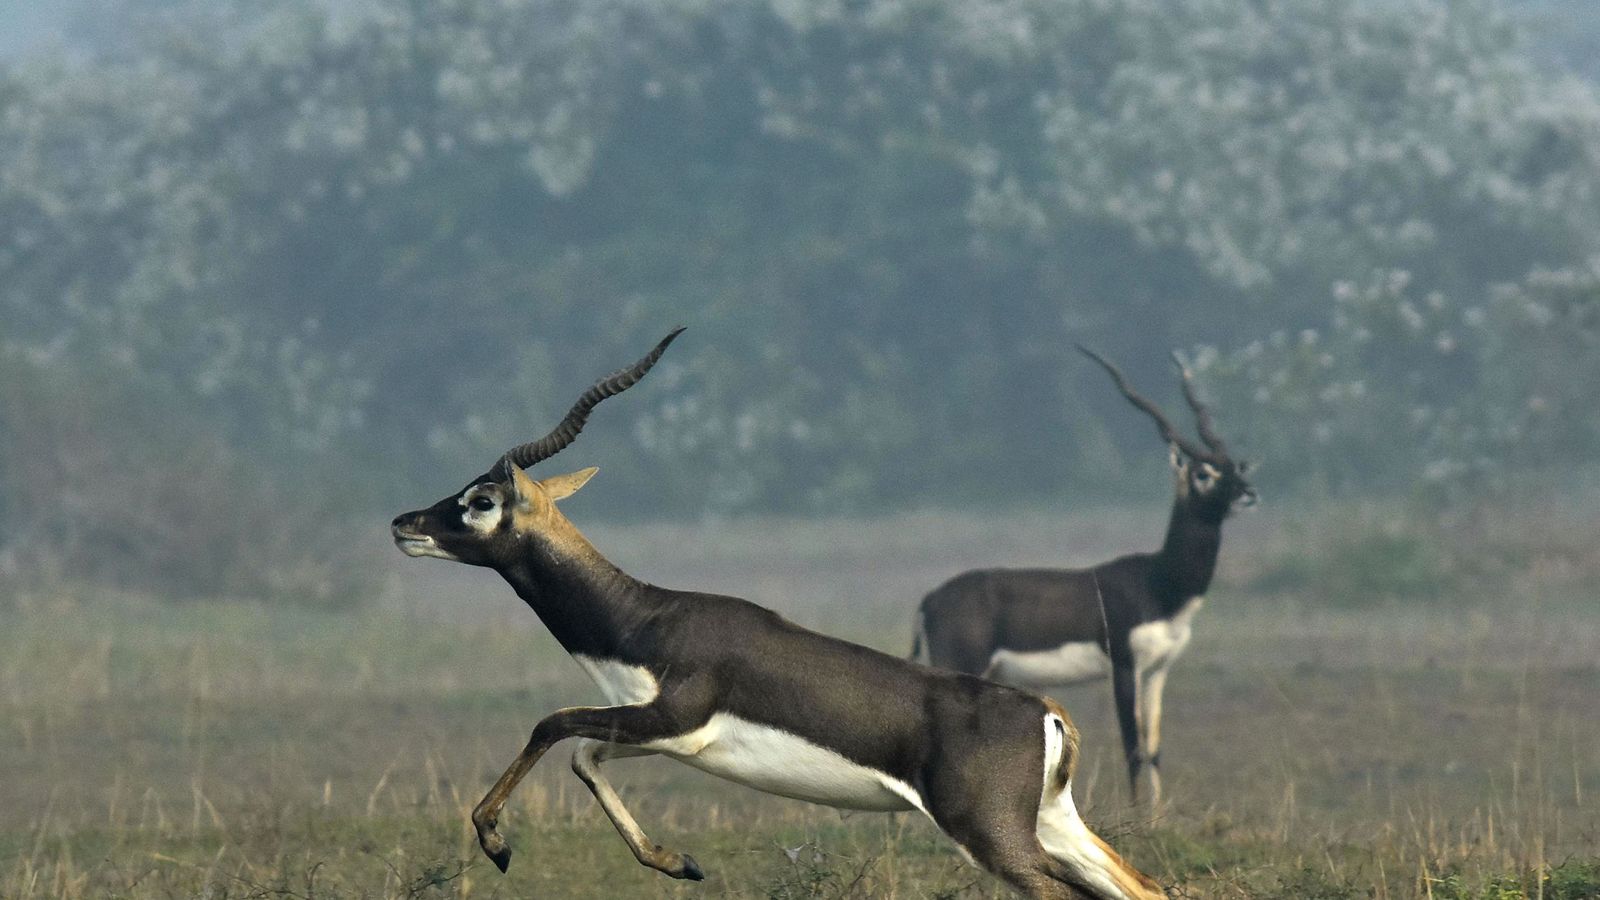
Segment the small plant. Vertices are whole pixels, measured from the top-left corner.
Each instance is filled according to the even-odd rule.
[[[1519,879],[1510,876],[1498,875],[1492,876],[1479,888],[1470,887],[1470,882],[1459,873],[1452,873],[1439,878],[1429,879],[1428,885],[1431,893],[1438,900],[1525,900],[1528,896]]]
[[[1258,864],[1264,859],[1260,848],[1227,831],[1228,825],[1223,819],[1206,823],[1204,832],[1194,833],[1176,828],[1162,828],[1154,830],[1148,835],[1149,851],[1160,863],[1160,870],[1165,876],[1181,882],[1193,876]]]
[[[1435,900],[1528,900],[1539,897],[1549,900],[1593,900],[1600,897],[1600,858],[1566,862],[1555,868],[1527,874],[1493,873],[1481,878],[1471,878],[1460,872],[1450,872],[1429,880],[1428,887]]]
[[[1544,876],[1543,896],[1548,900],[1593,900],[1600,897],[1600,857],[1577,861],[1569,861],[1550,871]]]
[[[876,896],[875,880],[870,877],[877,862],[877,857],[868,857],[859,861],[829,854],[813,843],[808,842],[793,848],[783,848],[782,852],[787,861],[765,889],[765,896],[772,900],[799,900],[803,898],[863,898]]]
[[[1266,896],[1298,900],[1353,900],[1367,895],[1346,880],[1336,880],[1330,873],[1318,868],[1304,867],[1299,870],[1278,875],[1278,892]]]

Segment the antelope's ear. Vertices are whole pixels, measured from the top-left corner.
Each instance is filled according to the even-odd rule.
[[[552,501],[559,501],[575,493],[587,483],[598,471],[598,467],[589,467],[572,473],[552,477],[538,482]]]
[[[1169,464],[1175,473],[1183,474],[1186,470],[1187,466],[1187,462],[1179,447],[1175,442],[1169,445]]]
[[[513,477],[504,485],[511,494],[508,505],[520,509],[527,509],[538,488],[536,484],[520,466],[508,464]]]

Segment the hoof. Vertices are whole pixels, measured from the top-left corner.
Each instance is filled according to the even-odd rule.
[[[695,860],[687,854],[681,854],[682,859],[680,871],[673,876],[677,878],[695,881],[701,881],[705,879],[705,874]]]
[[[480,841],[480,845],[483,851],[503,874],[508,870],[511,857],[511,850],[503,838],[497,833],[493,833]]]

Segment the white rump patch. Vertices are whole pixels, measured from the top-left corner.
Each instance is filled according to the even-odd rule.
[[[646,668],[610,660],[598,659],[573,653],[573,657],[599,687],[609,703],[614,706],[633,705],[643,705],[652,702],[659,693],[659,685],[655,678]]]
[[[1017,651],[1003,648],[995,651],[992,655],[984,677],[1027,689],[1035,689],[1101,679],[1108,676],[1111,671],[1110,659],[1101,645],[1091,641],[1065,643],[1053,649],[1034,651]]]
[[[664,754],[703,771],[764,792],[840,808],[880,811],[926,810],[919,794],[908,784],[885,773],[848,760],[840,754],[782,730],[721,712],[713,714],[704,726],[683,735],[646,743],[644,747]]]

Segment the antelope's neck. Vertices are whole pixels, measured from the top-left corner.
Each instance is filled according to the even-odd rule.
[[[624,645],[657,610],[650,587],[626,574],[599,553],[569,522],[565,528],[528,537],[524,554],[512,563],[498,570],[568,652],[596,659],[630,660]]]
[[[1174,502],[1164,543],[1157,557],[1157,575],[1166,590],[1159,592],[1176,609],[1194,597],[1205,594],[1213,577],[1220,547],[1221,522],[1208,520],[1197,514],[1186,498],[1180,497]]]

